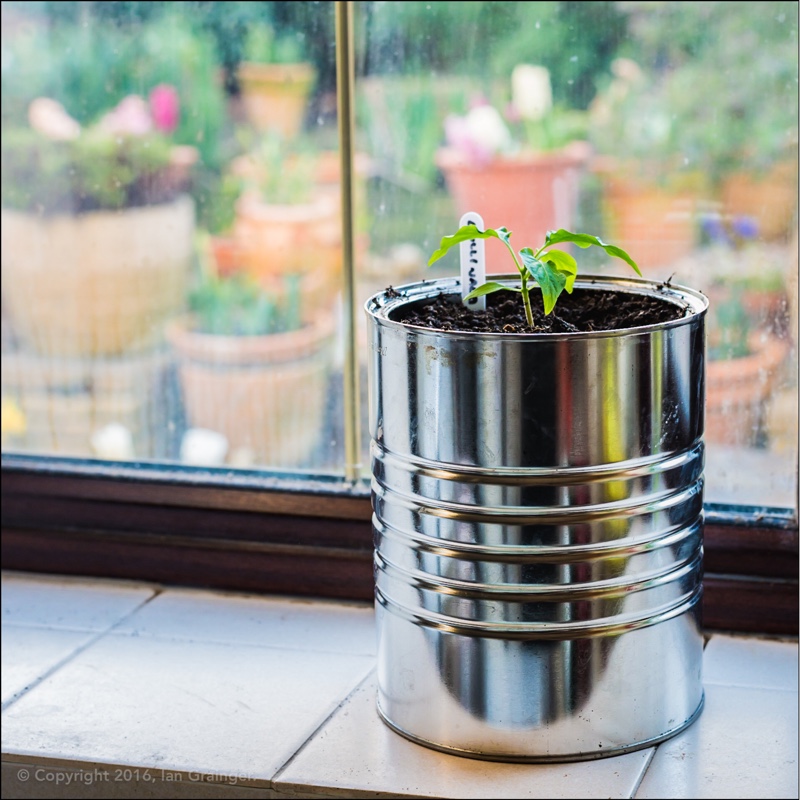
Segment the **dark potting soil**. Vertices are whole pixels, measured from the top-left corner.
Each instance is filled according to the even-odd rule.
[[[662,323],[682,318],[686,310],[673,302],[648,295],[608,290],[589,290],[576,288],[572,294],[562,293],[555,308],[549,315],[545,315],[540,291],[531,290],[531,303],[534,320],[534,332],[556,333],[616,330]],[[510,291],[499,291],[486,296],[486,311],[474,311],[465,307],[458,296],[442,294],[433,299],[404,306],[392,314],[392,318],[405,323],[428,328],[451,331],[503,333],[528,333],[532,330],[527,324],[521,294]]]

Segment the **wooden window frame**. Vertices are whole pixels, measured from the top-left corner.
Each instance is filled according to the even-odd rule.
[[[167,585],[369,602],[373,599],[373,548],[369,486],[364,482],[349,485],[341,478],[304,479],[300,476],[134,464],[113,464],[6,454],[2,458],[2,561],[4,569],[156,582]],[[767,635],[798,636],[798,530],[796,513],[781,509],[706,505],[703,617],[705,630]]]

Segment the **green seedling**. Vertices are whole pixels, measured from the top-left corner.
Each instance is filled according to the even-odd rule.
[[[454,234],[443,237],[439,247],[429,258],[429,266],[443,256],[454,246],[468,240],[496,238],[503,242],[510,252],[521,279],[520,287],[512,286],[489,280],[465,296],[464,301],[502,290],[521,292],[528,326],[534,327],[530,298],[531,285],[538,285],[542,293],[545,314],[550,314],[554,308],[562,291],[572,292],[578,269],[576,259],[564,250],[548,249],[557,244],[572,243],[584,249],[594,245],[603,248],[609,255],[624,260],[641,276],[641,271],[629,254],[619,247],[605,243],[595,236],[583,233],[573,233],[563,229],[548,232],[543,245],[536,251],[529,247],[522,248],[517,254],[510,243],[511,232],[504,227],[482,231],[472,223],[462,227]]]

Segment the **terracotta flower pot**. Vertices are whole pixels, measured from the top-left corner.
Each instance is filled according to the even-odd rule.
[[[789,341],[764,333],[760,333],[751,338],[752,353],[743,357],[708,361],[706,372],[706,441],[734,445],[752,445],[756,443],[761,432],[765,410],[764,405],[777,381],[777,370],[786,357],[791,346]]]
[[[2,273],[3,295],[15,334],[41,355],[101,356],[148,349],[160,336],[160,325],[184,307],[193,244],[194,212],[192,200],[184,195],[173,202],[114,211],[98,211],[75,215],[42,216],[6,209],[2,209]]]
[[[699,196],[689,188],[676,188],[620,174],[603,173],[603,209],[606,237],[634,255],[641,268],[651,268],[670,264],[690,254],[696,245],[697,237],[696,214]]]
[[[724,214],[735,217],[740,216],[752,217],[757,223],[759,237],[769,241],[788,237],[797,211],[797,198],[798,184],[797,161],[788,160],[774,165],[765,175],[757,175],[743,171],[732,174],[723,181],[721,193]]]
[[[318,316],[314,322],[297,331],[263,336],[219,336],[192,331],[191,320],[176,321],[168,329],[168,339],[177,355],[180,380],[189,423],[193,427],[206,428],[223,434],[228,440],[229,454],[245,452],[258,464],[279,467],[308,466],[322,434],[336,320],[329,314]]]
[[[162,390],[170,353],[163,347],[148,353],[109,357],[51,357],[20,353],[4,353],[2,360],[2,381],[4,397],[12,398],[24,418],[24,431],[17,437],[16,444],[22,451],[77,457],[95,456],[92,441],[94,436],[108,425],[123,426],[130,436],[131,451],[126,458],[158,458],[168,456],[166,440],[163,434],[163,420],[171,417],[175,411],[168,406],[173,400],[172,394]]]
[[[340,286],[342,262],[341,219],[338,201],[328,193],[320,194],[310,203],[294,205],[280,205],[264,203],[255,193],[241,195],[237,203],[233,234],[238,246],[245,271],[254,277],[265,290],[278,298],[285,292],[285,275],[299,275],[301,280],[302,313],[304,319],[312,319],[322,310],[330,310],[335,304]]]
[[[533,246],[544,241],[547,231],[563,227],[571,230],[578,203],[580,173],[587,155],[580,142],[577,147],[568,147],[553,153],[531,153],[512,158],[500,157],[485,165],[472,163],[456,150],[444,147],[437,152],[436,163],[443,174],[459,215],[472,211],[480,214],[488,227],[504,225],[512,232],[516,247]],[[491,240],[486,242],[487,272],[503,272],[507,265],[503,257],[504,247],[500,242]]]
[[[288,139],[298,134],[302,128],[308,99],[315,80],[315,70],[310,63],[282,64],[265,64],[245,62],[239,65],[238,73],[245,115],[252,125],[262,131],[276,131]]]
[[[243,267],[241,250],[237,241],[233,236],[218,236],[210,237],[210,246],[217,272],[220,277],[225,277],[230,276],[242,271]]]

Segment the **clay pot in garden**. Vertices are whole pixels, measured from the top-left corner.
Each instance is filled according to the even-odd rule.
[[[472,211],[481,214],[487,227],[505,225],[513,233],[515,243],[543,241],[547,231],[562,228],[572,229],[579,199],[580,174],[588,156],[582,142],[561,150],[547,153],[528,153],[513,157],[497,157],[487,164],[476,164],[454,149],[442,148],[437,152],[436,163],[443,174],[459,215]],[[487,241],[487,264],[492,262],[492,253],[501,258],[503,245],[496,241]]]
[[[724,179],[721,188],[721,199],[724,214],[734,217],[752,217],[756,221],[759,238],[769,241],[788,238],[792,224],[797,212],[798,186],[797,161],[788,160],[776,164],[763,175],[742,171],[731,174]]]
[[[637,261],[642,268],[652,268],[670,264],[690,254],[696,246],[697,238],[696,218],[699,199],[697,194],[688,188],[675,188],[626,175],[604,172],[603,177],[603,191],[602,196],[604,227],[607,237],[624,249],[637,254]]]
[[[309,96],[315,80],[315,71],[312,65],[304,62],[292,64],[268,64],[245,62],[240,64],[237,73],[241,89],[242,103],[247,120],[257,129],[263,131],[276,131],[287,139],[296,136],[302,129]]]
[[[750,446],[756,444],[763,432],[765,405],[778,380],[778,370],[792,346],[789,341],[763,332],[758,332],[750,337],[751,353],[738,358],[711,360],[706,365],[706,440],[715,443]]]
[[[193,246],[194,208],[191,199],[183,195],[173,202],[118,210],[95,211],[74,215],[43,216],[9,209],[2,209],[2,272],[3,294],[13,329],[24,345],[41,355],[104,356],[149,349],[160,338],[160,324],[183,309]]]
[[[330,310],[336,303],[340,287],[342,262],[341,219],[338,200],[329,193],[317,194],[311,202],[291,205],[265,203],[256,193],[245,193],[237,200],[233,235],[238,245],[244,270],[255,278],[268,294],[280,298],[285,290],[285,275],[300,275],[304,319],[313,319],[320,310]]]
[[[166,421],[171,416],[175,399],[169,391],[166,376],[169,355],[163,347],[150,352],[125,356],[101,357],[52,357],[21,353],[4,353],[2,360],[2,381],[4,397],[12,401],[24,419],[24,428],[15,439],[15,448],[22,452],[77,457],[98,457],[119,459],[170,457],[167,438],[164,434]],[[111,425],[125,432],[125,448],[116,447],[113,455],[97,451],[94,438]]]
[[[238,242],[233,236],[216,235],[210,237],[210,247],[217,273],[221,277],[225,277],[230,276],[242,270],[242,256]]]
[[[177,357],[180,380],[189,426],[218,431],[227,438],[229,456],[242,457],[243,452],[252,463],[275,468],[309,466],[319,445],[324,423],[336,319],[330,314],[321,314],[300,330],[260,336],[223,336],[197,332],[191,329],[191,320],[176,321],[168,328],[168,338]]]

